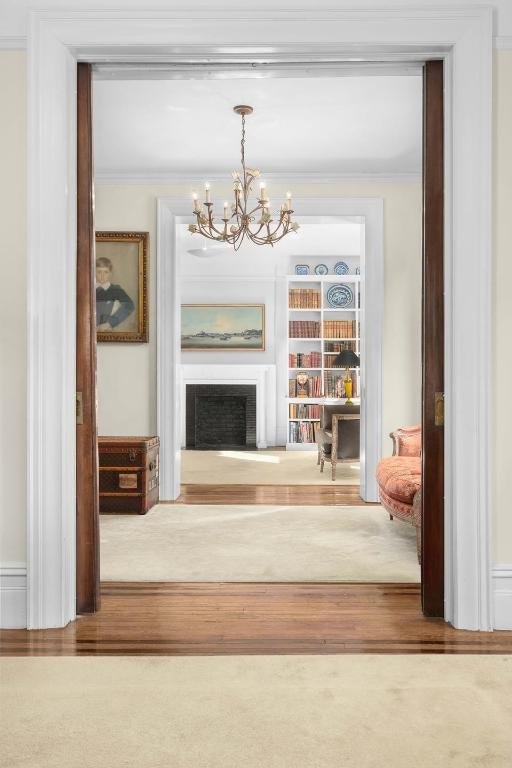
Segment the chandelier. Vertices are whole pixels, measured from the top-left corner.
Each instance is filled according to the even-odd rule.
[[[189,232],[198,233],[209,239],[230,243],[237,251],[246,236],[255,244],[272,246],[292,231],[296,232],[299,228],[298,224],[292,221],[291,193],[287,192],[286,201],[281,205],[279,215],[274,218],[270,209],[270,203],[264,182],[259,183],[259,197],[255,206],[251,208],[249,198],[254,180],[260,176],[260,170],[245,167],[245,117],[253,112],[253,108],[246,105],[238,105],[233,108],[235,113],[241,115],[242,122],[241,133],[241,160],[242,170],[232,172],[233,181],[234,201],[229,207],[228,202],[224,202],[222,218],[216,219],[213,212],[213,204],[211,200],[211,189],[209,184],[205,183],[205,199],[203,205],[199,201],[197,193],[193,193],[194,211],[197,223],[189,225]]]

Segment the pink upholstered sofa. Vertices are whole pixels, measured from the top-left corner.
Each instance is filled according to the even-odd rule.
[[[421,426],[413,426],[398,429],[390,435],[394,442],[393,456],[382,459],[377,466],[376,474],[379,491],[380,501],[389,514],[391,521],[395,517],[414,525],[416,530],[418,559],[421,563]]]

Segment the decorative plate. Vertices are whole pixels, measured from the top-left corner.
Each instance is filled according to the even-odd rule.
[[[330,307],[342,309],[353,305],[354,295],[352,290],[349,285],[345,284],[334,285],[329,288],[326,294],[327,301]]]
[[[309,275],[310,271],[309,266],[307,265],[300,264],[295,266],[295,274],[300,275]]]
[[[349,272],[349,267],[347,263],[343,261],[338,261],[334,266],[334,273],[340,275],[348,274]]]
[[[328,274],[328,267],[324,264],[319,264],[315,266],[315,274],[322,275],[324,275]]]

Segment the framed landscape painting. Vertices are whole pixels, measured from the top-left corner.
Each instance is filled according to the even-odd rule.
[[[187,304],[181,307],[181,350],[189,351],[263,351],[265,347],[265,306],[260,304]]]
[[[148,304],[147,291],[148,269],[148,242],[149,236],[147,232],[103,232],[96,232],[95,240],[96,256],[96,325],[98,342],[132,342],[139,343],[148,341]]]

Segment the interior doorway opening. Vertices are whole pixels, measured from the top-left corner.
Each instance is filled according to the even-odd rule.
[[[321,362],[319,368],[321,373],[318,377],[321,381],[321,393],[323,396],[330,385],[333,391],[329,394],[336,399],[342,399],[340,396],[344,394],[347,400],[346,393],[337,390],[335,382],[330,380],[334,378],[332,371],[328,370],[331,366],[328,363],[330,356],[339,354],[342,350],[341,346],[337,349],[331,348],[331,342],[342,342],[344,349],[348,349],[345,339],[347,340],[348,345],[353,344],[355,349],[350,350],[355,353],[361,352],[360,345],[363,349],[365,345],[364,339],[361,344],[361,328],[365,328],[364,322],[367,309],[362,303],[364,292],[366,273],[363,269],[363,275],[361,280],[361,267],[354,267],[353,272],[355,278],[351,281],[347,277],[343,279],[339,278],[340,273],[335,270],[341,263],[346,269],[345,275],[350,271],[350,267],[345,261],[339,260],[334,263],[332,274],[338,277],[326,278],[325,274],[315,272],[315,276],[312,280],[317,280],[319,287],[312,289],[319,295],[320,309],[320,324],[321,332],[316,336],[310,336],[315,341],[321,341],[321,346],[319,351]],[[299,399],[290,397],[290,382],[294,382],[297,387],[297,381],[290,375],[290,371],[294,368],[309,368],[309,372],[306,376],[308,385],[313,377],[309,374],[314,370],[314,366],[303,366],[291,365],[290,361],[292,356],[297,356],[305,353],[300,353],[295,349],[295,345],[299,345],[299,339],[302,344],[302,338],[289,331],[293,323],[298,324],[310,322],[313,323],[319,321],[292,320],[291,317],[296,311],[314,314],[314,310],[306,306],[294,307],[290,298],[294,291],[300,292],[303,288],[295,286],[295,283],[303,282],[299,279],[306,275],[300,275],[297,270],[293,274],[290,282],[289,278],[291,269],[289,262],[287,266],[288,271],[281,271],[274,267],[274,276],[281,279],[281,289],[285,288],[284,300],[283,304],[286,309],[286,317],[288,329],[288,334],[287,343],[284,349],[286,353],[286,361],[287,365],[285,369],[287,373],[286,379],[288,383],[288,401]],[[292,439],[292,427],[299,423],[303,427],[305,422],[310,429],[315,415],[309,413],[304,417],[301,410],[301,417],[296,415],[296,406],[302,406],[306,405],[311,408],[313,404],[309,402],[307,404],[299,402],[287,402],[286,437],[286,448],[293,448],[293,444],[301,444],[300,440]],[[353,282],[352,291],[352,305],[348,308],[344,306],[340,307],[335,305],[326,306],[329,301],[329,296],[333,289],[338,289],[342,287],[349,290],[347,284]],[[365,423],[365,430],[363,433],[363,463],[369,471],[369,477],[373,479],[375,472],[375,464],[371,465],[368,459],[368,454],[364,440],[367,435],[372,428],[379,435],[382,427],[379,419],[377,428],[375,420],[370,426],[367,413]],[[353,329],[353,334],[337,331],[337,336],[331,336],[329,331],[325,331],[326,327],[335,324],[347,324],[352,321]],[[365,388],[358,378],[357,370],[354,377],[351,381],[351,385],[361,393]],[[345,318],[345,314],[350,311],[361,314],[356,315],[356,319],[349,321]],[[380,453],[381,447],[375,437],[373,441],[377,446],[373,455]],[[208,275],[199,275],[195,274],[197,288],[197,280],[208,278]],[[364,261],[364,234],[361,234],[359,240],[363,243],[362,254]],[[336,461],[332,461],[333,477],[336,470]],[[273,287],[275,295],[280,294],[277,285]],[[329,266],[323,263],[319,265],[327,269],[327,274],[329,274]],[[334,314],[327,319],[325,316],[329,312],[336,313],[335,319]],[[292,254],[295,260],[304,254]],[[361,233],[364,233],[364,227],[358,222]],[[275,314],[278,314],[278,306],[279,302],[276,301],[275,307],[276,311]],[[304,268],[305,264],[295,264],[295,268],[300,267]],[[222,277],[222,268],[219,273],[218,277]],[[314,441],[310,438],[303,443]],[[340,377],[338,382],[345,383]],[[254,280],[257,276],[250,275]],[[326,223],[324,220],[323,224],[325,228]],[[276,375],[276,381],[280,378]],[[365,374],[363,372],[363,383]],[[314,254],[316,259],[318,254]],[[341,254],[347,258],[346,254]],[[181,340],[183,345],[183,335]],[[368,489],[366,493],[371,493]],[[381,350],[378,358],[380,359]],[[309,401],[314,398],[308,398]],[[173,309],[177,310],[178,306]],[[350,223],[354,223],[353,219]],[[274,325],[274,329],[278,326]],[[375,342],[373,347],[376,347]],[[229,458],[225,456],[222,458]],[[348,377],[348,371],[346,375]]]
[[[346,197],[316,200],[293,197],[300,229],[271,249],[244,243],[237,252],[221,243],[213,244],[190,233],[191,213],[186,204],[190,194],[183,190],[183,205],[171,210],[174,219],[168,233],[159,215],[159,260],[173,264],[172,284],[159,273],[156,290],[158,308],[173,304],[170,329],[161,314],[157,319],[163,354],[157,361],[159,387],[168,391],[169,381],[160,369],[176,377],[176,397],[169,412],[159,415],[161,501],[222,501],[220,488],[230,504],[253,501],[264,487],[268,502],[278,486],[294,492],[294,504],[306,495],[327,507],[378,502],[376,467],[382,453],[381,372],[384,292],[382,200],[374,200],[375,216],[365,216],[365,204]],[[337,79],[342,93],[357,106],[355,85],[374,96],[378,86],[401,92],[394,99],[416,129],[407,140],[417,154],[421,145],[421,86],[419,74],[391,75]],[[123,81],[117,94],[112,80],[99,80],[97,97],[98,171],[97,213],[103,230],[108,229],[116,203],[107,180],[102,179],[101,157],[116,161],[115,147],[105,148],[116,127],[107,119],[115,102],[118,115],[124,114]],[[129,83],[145,95],[155,115],[163,93],[172,103],[173,126],[181,109],[193,116],[193,99],[180,81],[145,80],[142,72],[138,83]],[[200,82],[195,98],[208,96],[212,121],[221,120],[226,95],[246,103],[259,94],[253,80]],[[100,432],[110,434],[123,405],[108,395],[110,346],[99,350]],[[276,77],[259,96],[259,113],[269,112],[278,120],[287,118],[275,109],[276,95],[285,83]],[[408,371],[407,354],[394,366],[397,379],[418,383],[419,337]],[[251,387],[255,390],[254,413],[233,396],[231,405],[223,388]],[[332,86],[332,79],[288,78],[285,87],[316,90]],[[381,509],[380,514],[392,543],[403,546],[401,524],[392,526]],[[131,163],[137,162],[137,148],[118,125],[115,143],[130,149]],[[375,564],[372,578],[399,581],[408,568],[380,571]],[[416,241],[408,257],[420,271],[419,206],[416,211]],[[264,119],[254,138],[256,153],[273,156],[267,138],[263,146],[258,132],[267,128]],[[372,555],[369,551],[364,568],[356,567],[352,575],[355,580],[372,577]],[[411,311],[419,315],[419,281],[409,288]],[[394,401],[393,427],[408,421]],[[415,547],[411,546],[412,578],[419,579]],[[303,155],[308,155],[310,136],[298,133]],[[266,182],[268,191],[278,196],[284,181]],[[323,122],[340,119],[325,103]],[[146,206],[155,206],[156,191],[146,190]],[[314,184],[301,180],[314,193],[323,191],[319,178]],[[295,577],[309,578],[314,569],[306,565]],[[341,366],[339,359],[351,353],[354,364]],[[256,344],[244,340],[248,333],[260,334]],[[323,153],[317,153],[310,167],[325,161]],[[129,208],[136,213],[138,204],[135,195]],[[413,420],[419,420],[419,393]],[[359,517],[379,513],[359,509]],[[230,142],[219,143],[221,156]],[[126,433],[135,434],[134,427],[123,425]],[[336,578],[335,571],[323,574],[323,578]],[[207,176],[215,178],[215,168],[209,167]],[[106,137],[100,134],[104,124],[109,126]],[[419,331],[419,316],[411,324]],[[351,578],[346,568],[340,578]],[[202,391],[210,386],[209,400]],[[103,523],[113,530],[114,520]]]

